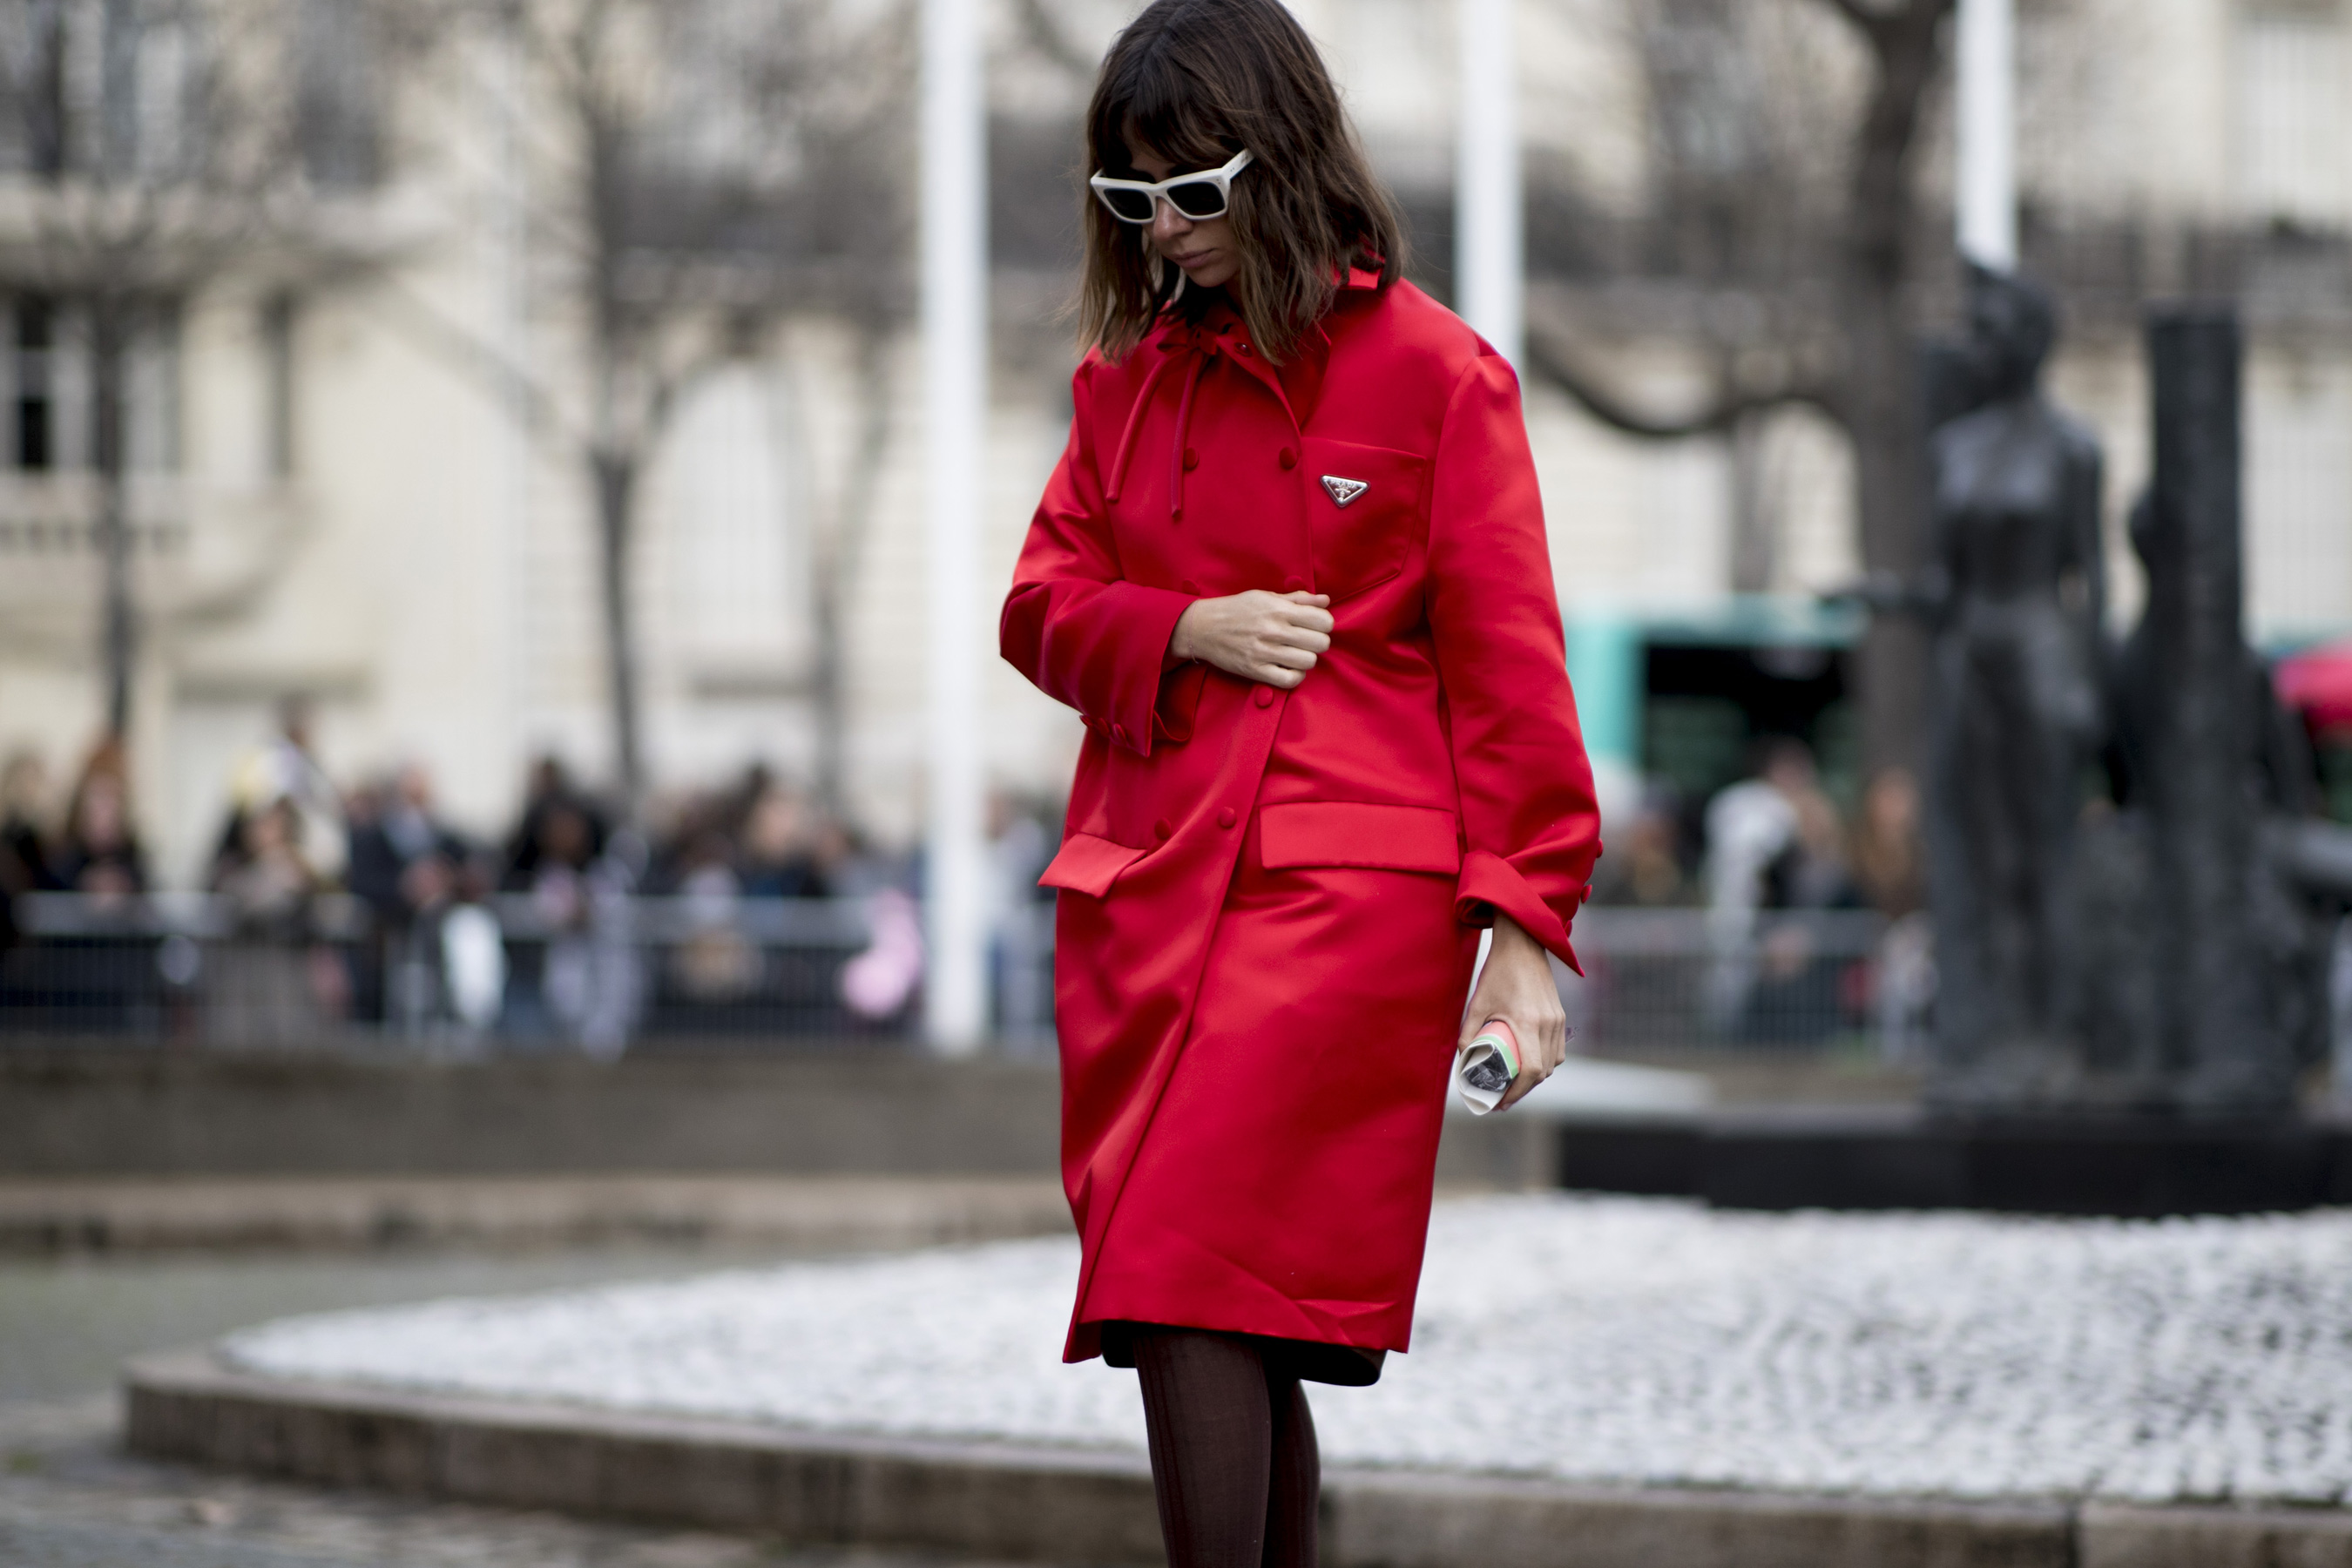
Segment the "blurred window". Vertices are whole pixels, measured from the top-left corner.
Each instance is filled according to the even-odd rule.
[[[99,165],[111,179],[171,177],[181,173],[184,161],[198,154],[197,58],[189,17],[178,8],[153,8],[139,0],[104,0],[99,13],[97,158]]]
[[[260,324],[266,362],[267,393],[265,446],[267,470],[271,478],[289,478],[295,467],[295,344],[296,302],[290,294],[281,293],[272,296],[263,307]]]
[[[2258,355],[2249,367],[2246,424],[2247,469],[2248,609],[2257,637],[2296,637],[2352,628],[2352,366],[2298,358],[2281,363]]]
[[[115,179],[175,174],[178,164],[200,152],[201,53],[186,5],[155,5],[152,0],[16,0],[0,8],[0,167],[53,178],[69,171],[98,172]]]
[[[64,168],[66,56],[62,0],[24,0],[0,9],[0,166],[49,177]]]
[[[163,472],[177,469],[180,460],[180,311],[176,301],[165,300],[144,312],[129,353],[126,374],[128,464],[134,471]]]
[[[2240,183],[2250,216],[2263,222],[2283,221],[2305,226],[2340,227],[2352,216],[2352,121],[2346,114],[2345,98],[2352,84],[2344,14],[2335,7],[2270,5],[2250,10],[2241,19],[2238,56]]]
[[[10,335],[6,460],[16,469],[37,472],[77,468],[89,462],[92,394],[86,316],[75,301],[39,295],[17,295],[8,305],[6,316]],[[140,313],[124,363],[126,460],[135,471],[161,472],[177,469],[181,460],[181,314],[177,300],[155,300]]]
[[[300,0],[298,42],[298,126],[307,174],[313,184],[324,190],[356,191],[373,185],[382,174],[377,54],[369,21],[368,0]]]
[[[689,656],[722,684],[745,670],[783,668],[804,621],[804,582],[796,531],[790,526],[793,495],[778,428],[793,412],[775,400],[792,395],[748,368],[712,376],[682,410],[666,468],[663,500],[677,542],[670,552],[677,611]]]
[[[13,310],[15,408],[12,453],[16,468],[44,472],[55,465],[55,405],[52,378],[55,346],[55,312],[53,303],[43,297],[18,298]]]

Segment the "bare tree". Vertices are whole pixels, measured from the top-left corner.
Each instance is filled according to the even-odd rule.
[[[852,395],[859,405],[857,449],[839,494],[813,529],[820,787],[839,807],[845,658],[843,606],[887,434],[887,337],[905,314],[903,180],[892,162],[904,106],[906,11],[898,5],[853,23],[819,0],[457,0],[457,18],[489,27],[490,47],[520,57],[521,89],[508,110],[530,139],[535,201],[527,223],[535,268],[586,362],[579,390],[530,374],[446,318],[423,321],[461,363],[516,395],[537,427],[577,459],[592,502],[607,690],[621,787],[634,807],[646,783],[634,577],[645,477],[686,395],[710,374],[772,349],[781,325],[806,313],[846,319],[859,337]]]
[[[848,612],[871,527],[888,445],[894,396],[893,346],[913,319],[914,293],[908,268],[914,243],[912,214],[904,196],[912,169],[916,75],[911,28],[894,24],[861,39],[864,70],[852,88],[829,72],[830,91],[789,71],[777,73],[769,92],[825,132],[814,144],[803,178],[806,258],[793,303],[797,311],[821,313],[850,333],[847,396],[853,413],[850,446],[829,496],[819,499],[809,520],[813,649],[810,682],[815,732],[815,784],[822,805],[837,821],[850,815],[846,780],[849,719]],[[804,432],[797,445],[805,452],[812,444]]]
[[[140,344],[170,337],[183,302],[228,274],[275,270],[284,279],[334,268],[336,248],[318,222],[322,207],[373,176],[367,51],[398,34],[378,14],[379,0],[21,0],[0,15],[0,177],[18,194],[0,244],[0,276],[18,297],[18,339],[32,348],[51,348],[71,320],[88,353],[88,461],[97,481],[94,535],[103,564],[101,652],[109,729],[123,734],[130,720],[140,616],[132,588],[133,527],[128,513],[131,366]],[[54,433],[28,427],[16,431],[20,465],[47,466]]]
[[[1614,429],[1650,439],[1721,434],[1752,442],[1755,419],[1775,408],[1801,404],[1826,413],[1853,441],[1862,560],[1868,571],[1912,575],[1924,551],[1916,157],[1923,117],[1940,73],[1950,0],[1623,0],[1649,91],[1654,160],[1650,205],[1615,265],[1679,279],[1700,305],[1684,324],[1712,363],[1712,384],[1697,406],[1664,416],[1641,406],[1580,343],[1570,310],[1531,311],[1529,365]],[[1868,631],[1861,668],[1864,768],[1913,761],[1919,744],[1924,647],[1917,627],[1883,616]],[[1859,69],[1842,69],[1836,51],[1859,46]]]

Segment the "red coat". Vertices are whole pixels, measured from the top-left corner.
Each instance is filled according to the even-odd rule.
[[[1056,1007],[1063,1068],[1065,1182],[1085,1248],[1067,1357],[1097,1354],[1101,1322],[1136,1320],[1401,1351],[1407,1343],[1450,1064],[1480,926],[1500,909],[1571,964],[1569,930],[1599,850],[1594,797],[1568,681],[1540,506],[1513,372],[1452,314],[1407,283],[1381,291],[1361,272],[1278,375],[1251,351],[1244,323],[1220,306],[1197,326],[1169,318],[1118,364],[1091,353],[1075,374],[1073,433],[1030,528],[1000,623],[1003,657],[1087,723],[1062,847],[1042,880],[1058,889]],[[1174,624],[1192,600],[1256,588],[1331,595],[1333,647],[1289,694],[1166,657]]]

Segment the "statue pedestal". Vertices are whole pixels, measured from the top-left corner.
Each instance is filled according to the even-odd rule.
[[[1699,1197],[1718,1207],[1773,1210],[1969,1209],[2021,1213],[2131,1217],[2288,1211],[2352,1201],[2352,1126],[2291,1117],[2233,1119],[2121,1114],[1955,1118],[1904,1108],[1790,1108],[1664,1121],[1567,1122],[1559,1130],[1559,1178],[1565,1187],[1623,1193]]]

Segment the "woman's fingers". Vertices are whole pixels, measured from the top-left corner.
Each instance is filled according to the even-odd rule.
[[[1507,916],[1497,915],[1488,957],[1465,1018],[1465,1044],[1487,1019],[1499,1017],[1509,1025],[1520,1047],[1521,1072],[1502,1104],[1513,1104],[1552,1073],[1566,1055],[1567,1022],[1545,950]]]
[[[1179,657],[1198,658],[1247,679],[1293,690],[1329,647],[1335,622],[1328,608],[1329,596],[1299,592],[1280,595],[1265,590],[1253,590],[1223,598],[1198,600],[1185,613],[1171,638],[1171,648]]]
[[[1505,1107],[1517,1102],[1555,1072],[1565,1056],[1565,1016],[1547,1017],[1539,1014],[1522,1018],[1505,1016],[1521,1044],[1521,1072],[1500,1105]]]
[[[1507,1019],[1522,1044],[1522,1071],[1502,1104],[1513,1104],[1551,1076],[1564,1059],[1566,1038],[1565,1016],[1555,1009],[1548,1013],[1530,1009],[1531,1016]]]

